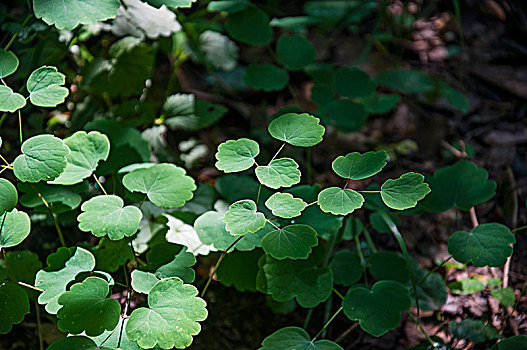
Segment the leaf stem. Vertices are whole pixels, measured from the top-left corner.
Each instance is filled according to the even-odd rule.
[[[364,235],[369,247],[372,252],[372,253],[376,253],[377,251],[376,247],[370,235],[368,230],[364,227],[363,230]]]
[[[265,219],[265,221],[271,224],[275,229],[280,230],[281,230],[280,227],[279,227],[272,222],[271,220]]]
[[[258,189],[256,201],[256,205],[258,206],[258,204],[261,192],[262,184],[260,184]]]
[[[310,206],[318,203],[318,201],[314,201],[314,202],[307,204],[305,208],[309,207]]]
[[[313,314],[314,308],[310,308],[307,313],[306,318],[303,325],[303,329],[306,330],[310,320],[311,320],[312,314]]]
[[[22,121],[20,108],[18,111],[19,133],[20,143],[21,147],[22,146],[23,140]]]
[[[18,281],[17,282],[18,284],[25,287],[35,290],[39,292],[44,292],[45,290],[39,288],[28,284],[24,282]]]
[[[286,144],[285,141],[274,155],[269,162],[270,163],[272,162],[283,149],[285,146]]]
[[[422,326],[418,319],[410,312],[408,314],[412,319],[418,326],[420,330],[425,336],[430,344],[432,345],[433,349],[437,349],[436,343],[431,339],[429,335],[426,331]]]
[[[34,185],[31,185],[31,186],[48,210],[49,213],[55,225],[56,230],[58,234],[60,242],[63,247],[67,247],[60,227],[56,218],[50,205],[44,198],[40,192],[36,189]]]
[[[44,346],[42,334],[42,329],[40,311],[39,305],[37,301],[37,300],[34,301],[35,305],[37,322],[37,326],[39,342],[39,348],[40,350],[44,350]]]
[[[416,284],[419,285],[425,281],[428,277],[440,268],[444,266],[447,262],[453,258],[454,257],[450,256],[449,257],[441,262],[441,264],[437,265],[418,281],[417,280]]]
[[[0,154],[0,158],[7,166],[11,166],[10,165],[4,157]]]
[[[525,229],[527,229],[527,225],[523,226],[516,228],[510,231],[513,232],[511,233],[515,232]]]
[[[323,327],[317,334],[314,338],[312,338],[311,342],[314,342],[322,333],[336,317],[343,309],[342,305],[332,316],[326,323]]]
[[[344,296],[335,288],[333,288],[333,292],[342,300],[344,299]]]
[[[203,298],[211,282],[217,271],[217,270],[225,256],[229,251],[232,248],[245,236],[241,236],[235,240],[227,249],[223,251],[215,266],[214,267],[212,272],[201,294],[201,298]]]
[[[33,17],[33,14],[31,12],[24,20],[16,32],[15,32],[10,40],[3,50],[5,50],[7,51],[13,43],[16,38],[20,32],[25,26],[29,20]]]
[[[93,177],[100,188],[105,195],[109,195],[108,194],[104,187],[100,182],[96,175],[92,173]]]
[[[360,190],[362,191],[358,191],[356,192],[363,193],[380,193],[383,191],[379,190]]]

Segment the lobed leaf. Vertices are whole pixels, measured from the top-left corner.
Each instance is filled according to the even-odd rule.
[[[22,108],[26,105],[26,99],[20,94],[13,92],[13,90],[7,86],[0,85],[0,111],[4,112],[8,112],[12,113]]]
[[[285,327],[275,332],[264,339],[262,343],[263,347],[259,350],[301,350],[299,349],[308,350],[342,350],[344,349],[337,344],[328,340],[324,340],[312,341],[310,336],[304,329],[297,327]]]
[[[412,208],[416,206],[418,201],[424,198],[431,191],[428,184],[424,183],[424,175],[411,172],[404,174],[395,180],[389,179],[381,186],[381,197],[385,204],[392,209],[401,210]]]
[[[250,200],[240,200],[230,205],[229,209],[224,217],[225,228],[231,235],[240,236],[249,233],[254,233],[256,232],[265,226],[266,220],[264,214],[257,212],[257,207],[254,201]]]
[[[296,217],[301,215],[302,211],[306,208],[307,204],[300,198],[296,198],[292,195],[288,193],[281,193],[277,192],[267,199],[265,205],[268,209],[272,211],[272,214],[279,217],[288,219]]]
[[[233,172],[237,172],[249,169],[255,162],[255,158],[260,152],[258,143],[252,140],[244,138],[236,140],[229,140],[219,145],[218,150],[215,156],[217,160],[215,167],[227,173]]]
[[[356,152],[350,153],[345,156],[340,156],[335,159],[332,164],[332,167],[335,173],[341,177],[346,179],[359,180],[373,176],[382,170],[387,163],[387,155],[385,151],[380,151],[376,152],[372,151],[362,154]]]
[[[26,315],[30,312],[30,309],[28,296],[24,289],[16,284],[11,282],[2,282],[0,285],[0,313],[3,317],[0,317],[0,334],[6,334],[10,332],[12,328],[12,325],[21,323]]]
[[[27,81],[26,85],[27,89],[30,94],[29,97],[32,104],[43,107],[54,107],[63,102],[69,93],[68,89],[62,86],[65,82],[65,75],[57,71],[57,67],[43,66],[32,72]]]
[[[282,260],[287,258],[295,260],[298,259],[306,259],[311,252],[311,248],[318,245],[317,233],[310,226],[301,224],[294,224],[272,231],[265,236],[262,241],[262,246],[265,252],[270,255],[275,259]]]
[[[281,158],[272,160],[267,166],[259,166],[255,169],[255,173],[260,183],[271,188],[276,189],[280,187],[289,187],[300,182],[301,173],[298,168],[298,164],[291,158]]]
[[[275,119],[269,124],[268,129],[270,135],[276,139],[286,142],[294,146],[305,147],[311,147],[321,142],[326,129],[318,123],[320,120],[306,113],[301,114],[291,113],[287,113]]]
[[[336,187],[331,187],[320,192],[318,196],[318,205],[323,212],[330,213],[337,215],[346,215],[353,212],[356,209],[361,208],[364,202],[362,195],[357,192],[350,189],[343,189]]]

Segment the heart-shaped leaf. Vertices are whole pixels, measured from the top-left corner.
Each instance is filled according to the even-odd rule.
[[[424,183],[424,175],[411,172],[404,174],[395,180],[391,179],[387,180],[381,187],[381,198],[388,207],[398,210],[402,210],[415,207],[418,201],[424,198],[431,191],[428,184]]]
[[[0,111],[6,112],[10,112],[12,113],[26,105],[26,101],[24,97],[20,94],[13,92],[13,90],[7,86],[0,85]]]
[[[111,240],[119,240],[125,237],[129,237],[136,233],[139,227],[139,224],[142,218],[142,213],[137,207],[131,206],[123,207],[124,203],[120,197],[113,195],[101,195],[92,198],[81,206],[82,213],[78,216],[79,225],[79,229],[85,232],[90,232],[97,237],[102,237],[107,235]]]
[[[343,189],[336,187],[331,187],[320,192],[318,196],[318,204],[321,210],[327,213],[331,213],[335,215],[347,215],[357,209],[361,208],[364,202],[362,195],[357,192],[350,189]]]
[[[95,266],[95,260],[92,254],[88,251],[80,247],[77,247],[74,254],[65,261],[64,267],[56,271],[52,271],[40,270],[37,274],[35,280],[35,286],[44,290],[38,299],[39,304],[46,305],[46,311],[52,314],[56,314],[61,307],[58,303],[59,298],[66,290],[67,285],[74,280],[77,275],[82,272],[88,272],[93,270]],[[51,266],[50,261],[48,256],[48,265]]]
[[[272,30],[269,24],[269,17],[264,11],[254,6],[248,6],[242,10],[232,13],[230,13],[225,24],[225,28],[228,34],[233,38],[244,43],[256,46],[263,46],[268,44],[272,38]]]
[[[300,182],[301,173],[298,168],[298,164],[291,158],[282,158],[273,160],[266,166],[259,166],[255,169],[255,173],[260,183],[274,189],[281,187],[289,187]]]
[[[14,283],[10,282],[3,282],[0,285],[0,313],[3,317],[0,317],[0,334],[6,334],[10,332],[12,328],[12,325],[17,324],[22,322],[26,314],[28,314],[30,310],[29,305],[29,301],[27,293],[21,287]]]
[[[291,113],[287,113],[275,119],[269,124],[268,129],[270,135],[276,139],[286,142],[294,146],[305,147],[310,147],[314,146],[322,141],[325,130],[323,126],[319,124],[320,120],[306,113],[301,114]]]
[[[279,62],[285,67],[290,70],[295,71],[299,70],[310,64],[314,61],[316,55],[316,51],[310,41],[306,39],[303,35],[295,34],[291,35],[285,34],[277,41],[276,48],[276,55]]]
[[[19,61],[16,55],[11,51],[7,51],[3,49],[0,49],[0,78],[4,78],[10,75],[15,72],[18,67],[19,63]]]
[[[61,85],[65,85],[65,75],[57,71],[57,67],[43,66],[32,72],[27,81],[27,89],[31,95],[29,97],[32,104],[43,107],[54,107],[63,102],[69,93],[69,90]]]
[[[236,140],[229,140],[223,143],[218,146],[218,151],[215,156],[217,160],[216,165],[217,168],[227,173],[233,172],[237,172],[249,169],[255,162],[254,158],[259,154],[259,147],[258,143],[252,140],[244,138]]]
[[[283,89],[289,81],[289,75],[286,71],[272,64],[266,63],[260,64],[251,64],[246,68],[243,80],[245,84],[256,90],[273,91],[278,91]]]
[[[373,151],[362,154],[357,152],[351,153],[345,156],[340,156],[335,159],[332,164],[332,168],[337,175],[346,179],[359,180],[373,176],[382,170],[386,164],[387,156],[386,151],[380,151],[376,152]]]
[[[31,224],[29,216],[25,212],[19,211],[16,208],[11,211],[7,212],[0,216],[0,249],[7,248],[15,246],[19,244],[29,235],[31,228]]]
[[[466,211],[478,204],[487,201],[495,195],[496,185],[496,181],[488,181],[488,174],[486,170],[478,167],[472,161],[461,161],[451,166],[445,167],[436,171],[433,176],[425,178],[430,187],[431,192],[421,203],[426,210],[432,212],[437,213],[445,211],[453,207]]]
[[[399,283],[394,281],[381,281],[374,284],[370,291],[367,287],[361,286],[350,289],[344,299],[342,304],[345,315],[352,321],[358,321],[362,329],[366,332],[374,336],[378,337],[397,327],[401,319],[401,312],[407,311],[411,305],[411,300],[407,289]]]
[[[288,219],[296,217],[301,215],[302,211],[306,208],[307,204],[300,198],[296,198],[292,195],[288,193],[281,193],[277,192],[267,199],[265,206],[272,211],[272,214],[279,217]]]
[[[183,247],[183,249],[177,254],[167,263],[159,267],[155,271],[154,275],[160,279],[174,277],[178,277],[183,280],[184,283],[190,283],[194,282],[195,276],[195,271],[191,267],[196,264],[196,259],[194,254],[187,252],[187,247]]]
[[[162,349],[179,348],[187,348],[192,342],[192,337],[200,332],[201,328],[198,322],[205,320],[207,316],[206,303],[203,299],[196,297],[198,292],[195,286],[184,284],[181,279],[175,277],[159,281],[151,290],[148,296],[148,308],[141,307],[133,311],[126,325],[126,333],[129,339],[136,342],[141,348],[151,348],[158,344]]]
[[[363,273],[363,269],[359,255],[347,249],[336,252],[333,256],[330,265],[331,270],[333,271],[334,279],[335,283],[346,286],[350,286],[354,284],[359,281]]]
[[[226,225],[225,229],[233,235],[244,235],[248,233],[254,233],[256,232],[265,226],[266,220],[264,214],[257,212],[257,207],[254,201],[250,200],[241,200],[232,204],[224,217],[224,221]]]
[[[287,258],[294,259],[306,259],[311,252],[311,248],[318,245],[317,233],[310,226],[299,224],[293,224],[280,229],[275,230],[266,235],[262,241],[262,246],[265,252],[269,254],[275,259],[282,260]]]
[[[63,0],[59,7],[54,0],[33,0],[33,9],[36,17],[40,18],[49,25],[55,25],[57,29],[61,29],[72,30],[80,24],[94,24],[98,21],[103,21],[107,19],[115,17],[120,4],[119,0],[85,0],[81,1],[73,0]]]
[[[14,185],[9,181],[0,177],[0,216],[14,209],[18,201],[18,194],[16,189]]]
[[[57,325],[60,330],[74,334],[79,334],[84,332],[89,336],[96,336],[101,334],[106,330],[110,330],[114,329],[118,322],[120,317],[121,307],[117,300],[110,298],[106,298],[109,292],[109,286],[107,281],[98,277],[88,277],[81,283],[77,283],[72,286],[70,290],[60,295],[58,302],[62,307],[57,314],[59,320]]]
[[[36,211],[41,212],[48,212],[48,210],[45,206],[42,198],[49,204],[54,213],[63,213],[75,209],[81,204],[82,198],[79,193],[87,191],[89,187],[88,183],[83,183],[73,186],[59,186],[51,185],[41,182],[36,184],[24,183],[19,183],[18,188],[20,191],[25,192],[19,199],[20,204],[28,208],[37,208]]]
[[[16,177],[21,181],[35,183],[41,181],[48,181],[53,180],[62,174],[67,165],[66,156],[71,152],[62,140],[51,135],[44,135],[35,136],[25,141],[22,145],[21,149],[23,154],[19,155],[15,160],[13,164],[13,170]]]
[[[310,350],[342,350],[344,349],[337,344],[328,340],[324,340],[312,341],[311,338],[307,332],[301,328],[297,327],[285,327],[275,332],[264,339],[262,343],[263,347],[259,350],[297,350],[301,349]]]
[[[160,279],[154,273],[140,270],[136,268],[131,274],[131,283],[132,287],[135,291],[139,293],[148,294],[150,291]]]
[[[169,209],[178,208],[182,206],[193,197],[193,192],[197,188],[194,181],[191,177],[186,175],[185,169],[176,166],[172,164],[165,163],[156,165],[148,168],[134,170],[123,177],[123,184],[129,191],[143,193],[147,195],[149,200],[161,208]]]
[[[60,176],[49,183],[53,184],[72,185],[80,182],[84,179],[92,175],[96,168],[99,162],[107,159],[110,151],[110,143],[107,136],[96,131],[87,133],[84,131],[79,131],[63,140],[72,153],[66,156],[67,165],[64,171]]]
[[[456,232],[448,239],[448,252],[458,261],[464,263],[472,262],[476,266],[480,267],[485,266],[499,267],[504,265],[508,257],[512,255],[513,250],[510,244],[516,243],[515,237],[506,226],[496,223],[480,224],[474,228],[471,233],[463,231]]]
[[[227,108],[221,105],[208,102],[200,99],[196,99],[194,95],[178,93],[168,97],[163,107],[163,111],[166,116],[165,123],[172,129],[180,129],[193,131],[205,128],[213,124],[224,116],[228,112]]]
[[[341,67],[334,72],[333,77],[333,83],[338,94],[342,96],[353,98],[360,97],[366,97],[370,95],[374,92],[376,87],[375,83],[371,81],[370,76],[366,72],[355,67]]]
[[[480,320],[468,319],[464,319],[459,322],[450,322],[449,327],[452,334],[455,338],[462,339],[467,339],[476,344],[484,342],[489,340],[500,339],[501,336],[492,326],[486,325]]]

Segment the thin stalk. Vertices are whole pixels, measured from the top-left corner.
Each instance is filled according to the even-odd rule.
[[[95,174],[93,174],[93,177],[100,188],[105,195],[109,195],[108,194],[104,187],[100,182]]]
[[[44,346],[41,328],[42,327],[41,323],[41,319],[39,305],[37,301],[38,300],[35,300],[35,304],[37,323],[37,327],[39,342],[39,348],[40,350],[44,350]]]
[[[436,344],[431,338],[424,328],[422,326],[418,319],[412,314],[411,313],[407,313],[418,326],[420,330],[425,336],[430,344],[432,345],[433,349],[437,349]]]
[[[286,144],[285,141],[274,155],[270,161],[269,162],[269,163],[272,162],[283,149],[285,146]]]
[[[10,165],[4,157],[0,154],[0,158],[8,167]]]
[[[381,193],[381,191],[379,190],[360,190],[362,191],[358,191],[356,192],[363,193]]]
[[[306,208],[310,206],[318,203],[318,201],[315,201],[306,205]]]
[[[60,227],[51,207],[44,198],[38,190],[32,185],[31,186],[48,210],[49,213],[55,225],[56,230],[58,234],[60,242],[63,247],[67,247]]]
[[[325,304],[324,318],[324,322],[329,322],[329,319],[331,311],[333,304],[333,295],[330,295],[330,296],[326,303]],[[326,337],[326,333],[327,329],[323,328],[321,336],[324,337]]]
[[[449,256],[448,258],[442,261],[440,265],[438,265],[431,270],[417,282],[416,284],[419,285],[425,281],[428,277],[440,268],[444,266],[448,261],[452,259],[452,256]]]
[[[17,283],[22,286],[35,290],[39,292],[44,292],[45,290],[39,288],[28,284],[20,281],[17,282]]]
[[[367,242],[369,247],[372,252],[372,253],[376,253],[377,251],[376,247],[370,235],[368,230],[364,227],[363,231],[366,241]]]
[[[511,231],[511,232],[515,232],[525,229],[527,229],[527,225],[523,226],[516,228],[512,230]]]
[[[203,298],[211,282],[217,271],[217,270],[225,256],[227,252],[237,244],[244,236],[241,236],[235,240],[225,251],[223,251],[215,266],[214,267],[212,272],[201,294],[202,299]]]
[[[342,305],[332,316],[326,323],[323,327],[311,341],[314,342],[325,330],[329,325],[343,309]]]
[[[23,142],[22,122],[21,113],[20,108],[18,111],[19,133],[20,143],[21,146]]]
[[[20,26],[14,34],[8,43],[3,49],[7,51],[13,43],[16,38],[20,32],[25,26],[30,19],[32,18],[33,14],[29,14],[24,20]]]
[[[262,185],[260,184],[258,189],[256,201],[256,205],[258,206],[258,204],[261,192]]]
[[[461,223],[460,218],[459,211],[456,207],[455,210],[456,219],[458,230],[461,230]]]
[[[279,227],[271,221],[267,219],[265,219],[266,221],[267,222],[271,224],[275,229],[280,230],[281,230],[280,227]]]
[[[142,206],[146,200],[147,199],[147,195],[146,194],[140,203],[139,207],[137,208],[141,209]]]
[[[303,325],[303,329],[306,330],[313,313],[314,309],[315,308],[310,308],[307,313],[306,318]]]
[[[341,299],[343,300],[344,298],[344,296],[335,288],[333,288],[333,292]]]

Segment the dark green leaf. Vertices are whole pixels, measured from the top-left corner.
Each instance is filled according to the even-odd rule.
[[[269,24],[269,16],[263,11],[254,6],[249,6],[244,9],[233,13],[230,13],[225,24],[225,28],[228,34],[234,39],[250,45],[261,46],[267,45],[272,40],[272,30]]]
[[[282,229],[278,229],[271,232],[264,237],[262,241],[262,246],[265,252],[274,258],[280,260],[288,258],[291,259],[306,259],[311,252],[311,248],[318,245],[317,233],[310,226],[299,224],[287,225]]]
[[[286,68],[293,71],[300,70],[314,61],[316,53],[316,51],[310,41],[303,36],[298,34],[288,35],[290,34],[283,34],[278,41],[276,45],[276,53],[278,61]]]
[[[247,85],[256,90],[273,91],[278,91],[283,89],[289,81],[289,75],[286,71],[272,64],[266,63],[260,64],[251,64],[246,68],[243,80]]]

